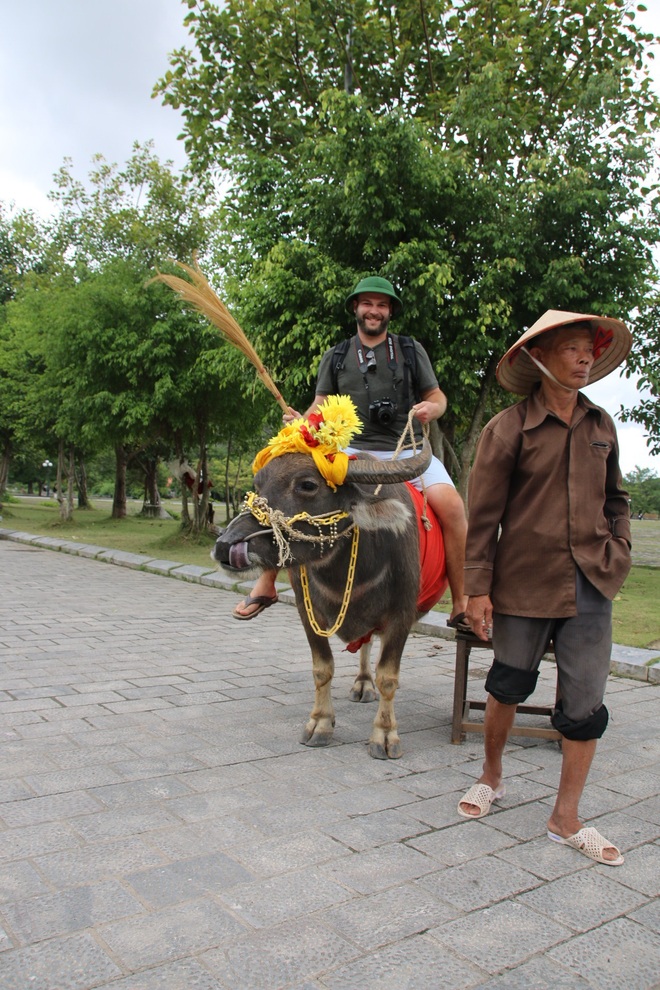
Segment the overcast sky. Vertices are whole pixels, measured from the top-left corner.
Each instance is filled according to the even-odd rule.
[[[181,142],[176,139],[182,127],[179,114],[150,97],[154,84],[168,70],[168,53],[186,43],[187,32],[182,23],[187,9],[180,0],[15,0],[3,4],[0,38],[0,199],[46,215],[53,209],[46,196],[53,187],[52,176],[69,156],[78,179],[86,178],[93,154],[101,152],[108,161],[123,164],[130,157],[133,143],[153,139],[160,160],[171,159],[179,169],[186,161]],[[660,458],[650,456],[640,427],[618,424],[622,468],[625,474],[636,466],[649,467],[660,475]],[[586,390],[590,397],[614,414],[621,404],[632,406],[638,394],[632,384],[614,374]],[[660,2],[649,0],[650,11],[638,15],[641,26],[660,35]],[[656,47],[656,84],[660,92],[660,48]]]

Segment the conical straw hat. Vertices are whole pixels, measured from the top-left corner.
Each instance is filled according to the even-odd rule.
[[[502,387],[514,393],[524,395],[530,393],[535,383],[541,379],[542,373],[521,348],[530,344],[534,338],[554,328],[575,323],[588,324],[594,331],[594,352],[596,356],[591,371],[588,384],[598,381],[616,369],[625,359],[632,345],[632,334],[621,321],[607,317],[553,310],[548,310],[533,326],[526,330],[517,342],[511,346],[500,361],[497,368],[497,378]]]

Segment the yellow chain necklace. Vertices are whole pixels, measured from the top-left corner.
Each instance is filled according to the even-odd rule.
[[[305,565],[300,565],[300,576],[304,602],[307,616],[313,631],[318,635],[324,638],[328,638],[333,635],[342,624],[348,608],[354,581],[359,539],[359,527],[355,526],[353,533],[350,558],[345,589],[341,606],[337,619],[331,629],[323,630],[318,624],[313,613],[313,608],[309,591],[309,584]]]

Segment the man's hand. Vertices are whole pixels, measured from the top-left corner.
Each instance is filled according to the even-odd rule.
[[[426,401],[422,401],[412,406],[412,411],[416,419],[418,419],[423,425],[439,418],[438,407],[437,403]]]
[[[426,424],[441,417],[446,410],[447,404],[446,396],[438,387],[424,392],[419,402],[412,406],[412,410],[413,414],[422,424]]]
[[[294,420],[301,418],[301,414],[289,406],[288,409],[288,413],[283,414],[282,418],[283,422],[288,425],[290,423]]]
[[[466,617],[472,628],[475,635],[482,640],[487,641],[492,637],[492,626],[493,608],[490,596],[486,595],[469,597],[466,612]]]

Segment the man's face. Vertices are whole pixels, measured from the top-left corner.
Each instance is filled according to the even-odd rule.
[[[531,353],[541,361],[562,385],[575,390],[582,388],[587,384],[594,361],[592,334],[587,330],[567,328],[559,331],[551,345],[546,348],[530,348]]]
[[[380,293],[361,293],[353,305],[356,316],[358,328],[362,334],[368,337],[379,337],[387,332],[392,309],[391,299],[387,295]]]

